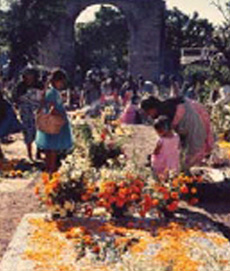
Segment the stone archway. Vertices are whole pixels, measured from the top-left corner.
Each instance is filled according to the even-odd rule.
[[[53,33],[50,33],[41,47],[40,60],[41,64],[51,67],[56,66],[60,66],[71,72],[76,64],[75,62],[74,33],[74,24],[76,19],[82,11],[90,5],[101,4],[110,4],[116,6],[123,12],[126,17],[130,33],[129,50],[129,71],[135,76],[142,74],[146,80],[151,80],[158,77],[162,70],[163,60],[164,25],[164,17],[165,5],[163,0],[95,0],[67,0],[65,13],[60,20],[58,27]]]

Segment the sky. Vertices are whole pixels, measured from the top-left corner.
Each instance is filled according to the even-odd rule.
[[[211,4],[212,0],[165,0],[167,7],[171,8],[175,6],[176,7],[177,7],[185,13],[188,14],[192,14],[195,10],[199,13],[201,18],[206,18],[208,19],[216,25],[220,24],[222,20],[222,16],[218,10]],[[100,6],[99,5],[95,5],[95,6],[88,7],[85,11],[84,10],[78,18],[77,17],[77,22],[85,22],[92,21],[94,18],[95,11],[99,11],[98,10]],[[227,1],[225,0],[220,0],[221,3],[225,3]]]

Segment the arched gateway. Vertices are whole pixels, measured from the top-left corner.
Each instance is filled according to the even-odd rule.
[[[127,22],[130,33],[129,50],[129,71],[135,76],[139,74],[143,75],[145,79],[152,79],[158,77],[162,69],[162,65],[163,61],[162,57],[164,32],[164,15],[165,5],[163,0],[67,0],[65,11],[56,30],[52,33],[50,33],[41,47],[40,60],[41,64],[49,66],[60,66],[71,72],[77,64],[75,60],[74,35],[74,26],[76,19],[84,9],[91,5],[100,4],[110,4],[119,8],[126,17]]]

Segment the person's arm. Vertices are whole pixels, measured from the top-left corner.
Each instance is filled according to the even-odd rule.
[[[162,140],[159,140],[157,143],[157,144],[153,153],[154,155],[158,155],[160,152],[162,148]]]

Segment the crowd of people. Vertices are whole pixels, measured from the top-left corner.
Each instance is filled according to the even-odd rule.
[[[51,172],[57,171],[59,153],[69,150],[73,147],[73,140],[71,127],[66,108],[78,107],[101,108],[107,104],[111,104],[118,108],[117,116],[123,124],[134,124],[152,123],[159,137],[155,150],[152,150],[151,163],[153,170],[158,176],[166,174],[166,170],[179,172],[181,163],[181,150],[185,150],[185,156],[184,165],[187,169],[195,165],[199,165],[210,153],[214,144],[214,139],[209,116],[204,106],[196,100],[197,88],[193,89],[193,96],[191,90],[185,91],[182,85],[182,81],[174,76],[168,77],[162,76],[158,83],[144,80],[142,76],[138,76],[137,80],[121,71],[112,74],[96,70],[87,71],[84,81],[77,73],[75,83],[70,84],[66,72],[61,69],[57,69],[42,75],[33,67],[24,69],[20,81],[12,88],[10,99],[6,99],[1,90],[0,97],[0,140],[11,134],[22,131],[29,159],[33,161],[42,157],[41,153],[45,154],[46,171]],[[63,120],[59,131],[51,134],[45,130],[38,129],[36,118],[38,113],[49,114]],[[221,104],[229,101],[230,93],[230,87],[227,83],[216,93],[211,93],[214,104]],[[33,145],[34,141],[36,145],[36,155],[34,154]],[[0,150],[1,160],[4,154]],[[69,88],[68,92],[64,91]]]

